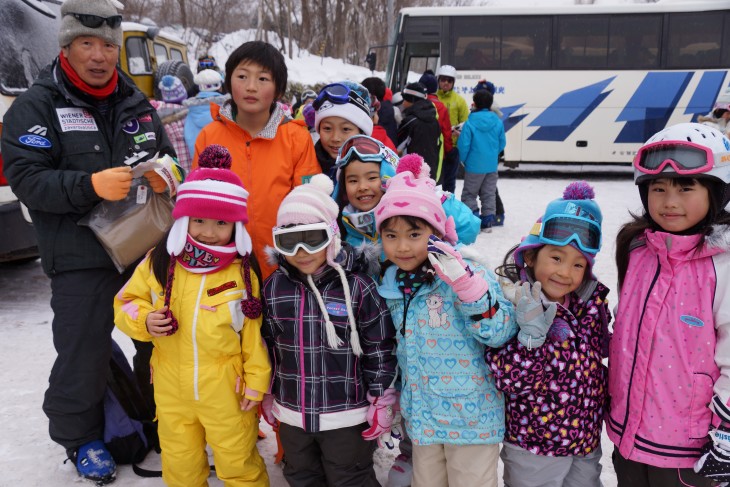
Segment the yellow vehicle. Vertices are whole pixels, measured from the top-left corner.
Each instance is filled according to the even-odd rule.
[[[139,88],[143,92],[149,97],[159,98],[159,91],[157,85],[161,77],[168,74],[179,77],[190,96],[195,88],[193,80],[193,74],[188,64],[187,48],[183,40],[168,32],[161,32],[158,27],[154,27],[132,22],[123,22],[124,39],[120,56],[120,65],[123,71],[128,74]]]

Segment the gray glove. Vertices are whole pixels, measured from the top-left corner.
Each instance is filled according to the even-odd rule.
[[[538,281],[531,286],[529,282],[525,282],[521,286],[517,288],[515,295],[516,309],[516,320],[520,330],[518,334],[518,339],[521,344],[530,349],[542,346],[545,341],[547,333],[552,323],[557,311],[557,304],[551,303],[545,310],[540,296],[541,292],[541,283]]]

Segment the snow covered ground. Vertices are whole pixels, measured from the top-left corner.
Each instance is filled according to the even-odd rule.
[[[71,463],[64,464],[65,452],[48,438],[48,423],[41,406],[49,372],[55,357],[51,335],[50,286],[37,261],[28,264],[0,267],[0,342],[3,346],[0,355],[0,389],[3,399],[0,404],[0,486],[53,486],[81,484]],[[550,200],[560,197],[564,188],[573,178],[548,179],[534,176],[520,176],[500,179],[499,188],[507,213],[505,227],[480,235],[475,245],[490,261],[493,268],[500,263],[506,251],[524,236]],[[595,272],[610,288],[615,288],[616,272],[613,258],[615,236],[620,225],[629,219],[628,211],[637,212],[641,207],[638,192],[629,178],[592,181],[604,216],[603,229],[603,249],[597,259]],[[279,467],[272,464],[276,446],[275,441],[272,435],[257,444],[266,462],[273,487],[286,486]],[[162,479],[144,479],[137,477],[129,466],[121,466],[115,484],[119,486],[162,486]],[[616,481],[610,458],[612,447],[604,434],[603,449],[603,482],[605,487],[615,487]],[[378,478],[384,483],[396,451],[379,450],[375,456]],[[115,337],[130,356],[134,349],[127,337],[115,331]],[[143,464],[150,468],[159,468],[159,457],[152,453]],[[217,479],[211,478],[211,486],[223,485]],[[613,291],[609,298],[614,305],[617,296]]]

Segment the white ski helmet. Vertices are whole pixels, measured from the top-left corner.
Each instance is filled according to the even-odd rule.
[[[456,77],[456,70],[453,66],[449,65],[443,65],[438,68],[438,69],[436,74],[437,78],[443,76],[443,77],[447,77],[455,79]]]
[[[654,179],[664,178],[685,177],[709,180],[711,184],[711,195],[720,209],[725,207],[730,200],[730,140],[718,129],[698,123],[681,123],[666,128],[658,132],[646,141],[639,150],[634,159],[634,183],[640,186],[640,194],[646,208],[647,188],[644,183]],[[660,172],[651,174],[641,170],[638,166],[661,168]],[[688,173],[678,173],[673,164],[688,165]],[[708,150],[708,154],[702,152],[698,149]],[[691,168],[698,168],[693,173]]]

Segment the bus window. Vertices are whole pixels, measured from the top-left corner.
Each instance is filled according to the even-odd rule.
[[[551,19],[547,17],[515,17],[513,18],[505,18],[502,22],[501,57],[500,69],[532,69],[541,70],[550,68],[551,58]]]
[[[722,45],[725,46],[722,53],[721,66],[730,66],[730,14],[725,14],[724,19],[724,33]]]
[[[127,56],[128,72],[133,75],[150,74],[152,73],[150,60],[146,46],[146,40],[142,37],[131,37],[131,36],[126,39],[125,43]]]
[[[168,57],[167,50],[165,46],[159,43],[154,43],[154,50],[156,61],[158,66],[165,62],[169,60]]]
[[[484,18],[454,17],[451,27],[452,37],[451,44],[453,48],[451,58],[456,69],[489,69],[498,68],[500,64],[500,19]]]
[[[713,13],[685,13],[681,14],[671,14],[669,22],[669,39],[667,49],[667,68],[685,68],[690,67],[699,68],[720,67],[720,53],[722,42],[723,17]]]
[[[178,61],[185,62],[183,55],[183,53],[179,50],[171,47],[170,52],[172,60]]]
[[[662,19],[660,15],[649,15],[633,16],[624,15],[611,17],[610,23],[609,42],[608,69],[657,69],[659,65],[659,53]]]
[[[559,52],[557,60],[559,69],[566,69],[603,68],[607,66],[608,40],[608,30],[609,20],[607,16],[599,17],[581,15],[566,17],[558,19],[558,46]]]

